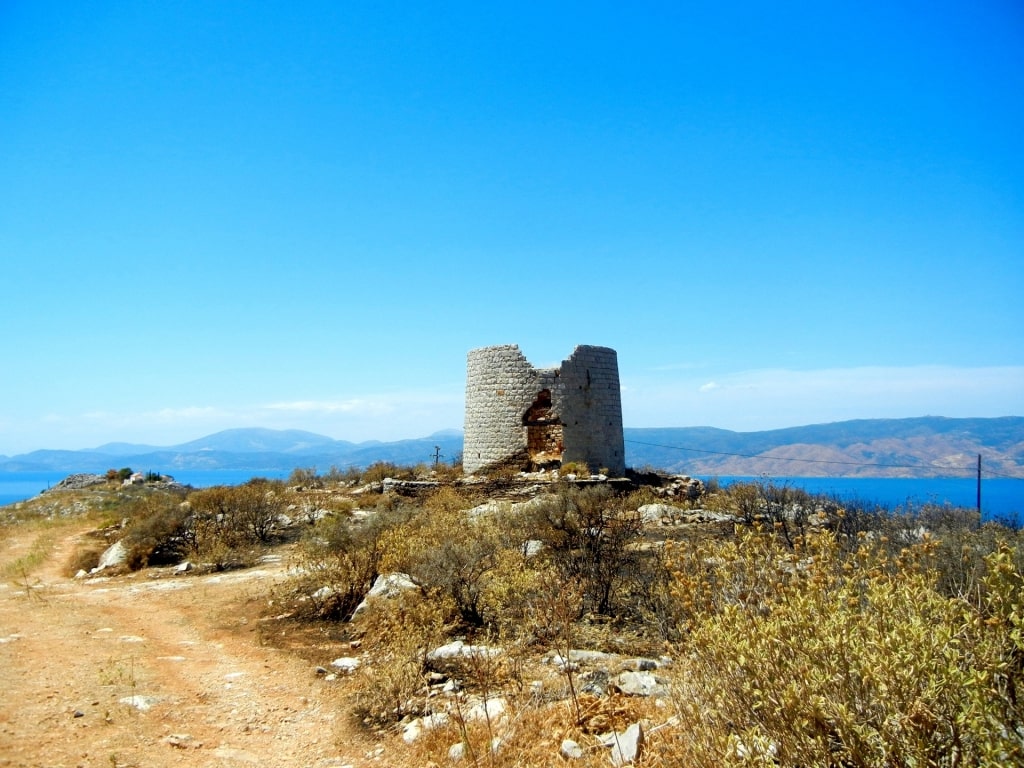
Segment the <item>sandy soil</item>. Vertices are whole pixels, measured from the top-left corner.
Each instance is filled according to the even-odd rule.
[[[259,612],[271,583],[284,579],[284,567],[278,562],[245,571],[197,576],[149,572],[106,579],[72,580],[60,572],[85,529],[80,525],[60,529],[45,561],[26,578],[10,578],[0,585],[0,766],[94,767],[135,766],[267,766],[325,768],[358,767],[387,761],[365,734],[348,725],[337,685],[317,676],[314,663],[261,643]],[[10,562],[32,546],[34,534],[17,532],[0,545],[0,562]]]

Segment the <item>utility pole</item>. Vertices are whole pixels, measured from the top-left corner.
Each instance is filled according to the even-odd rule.
[[[440,446],[435,445],[435,452],[433,455],[433,463],[436,468],[438,464],[441,456],[440,451]],[[980,455],[979,460],[980,462]],[[980,500],[979,503],[980,506]]]
[[[978,454],[977,461],[977,511],[980,517],[982,506],[982,492],[981,488],[982,466],[982,458],[981,454]]]

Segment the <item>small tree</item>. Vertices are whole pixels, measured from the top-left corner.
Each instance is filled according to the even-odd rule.
[[[533,513],[538,537],[545,545],[545,551],[566,580],[581,582],[584,590],[583,607],[604,614],[612,613],[616,586],[631,572],[636,572],[638,553],[629,545],[637,539],[642,529],[642,519],[637,509],[629,509],[606,485],[582,489],[567,486],[556,495],[537,505]]]

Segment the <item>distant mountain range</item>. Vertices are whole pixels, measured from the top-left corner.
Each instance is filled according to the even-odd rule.
[[[918,418],[857,420],[745,433],[705,427],[625,430],[627,464],[635,468],[646,466],[697,475],[727,476],[767,474],[773,476],[917,477],[966,476],[975,473],[980,454],[985,472],[1024,478],[1024,417],[980,418],[922,417]]]
[[[1024,478],[1024,417],[966,418],[921,417],[904,419],[858,420],[756,432],[737,432],[709,427],[659,428],[625,428],[627,465],[637,469],[647,467],[695,475],[849,476],[896,477],[965,476],[975,472],[979,453],[988,472]],[[94,449],[77,451],[41,450],[13,457],[0,456],[0,472],[58,471],[99,472],[124,466],[173,474],[177,470],[217,470],[288,471],[297,467],[331,468],[364,467],[381,460],[404,464],[430,463],[437,450],[445,462],[462,454],[462,432],[450,429],[421,438],[389,442],[373,441],[354,443],[299,430],[231,429],[175,446],[163,447],[112,442]]]
[[[108,469],[129,466],[141,471],[157,471],[170,474],[182,470],[251,470],[255,472],[288,471],[298,467],[315,467],[323,472],[334,466],[343,469],[353,466],[364,467],[378,461],[389,461],[403,465],[429,463],[439,448],[441,459],[446,462],[461,454],[463,438],[459,430],[446,430],[421,438],[390,442],[370,441],[354,443],[304,431],[244,428],[222,431],[190,442],[168,447],[122,443],[109,443],[93,449],[75,451],[57,450],[40,450],[12,457],[0,457],[0,472],[58,471],[77,472],[104,472]]]

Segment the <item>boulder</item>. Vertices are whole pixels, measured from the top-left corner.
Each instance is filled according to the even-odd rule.
[[[629,726],[625,731],[612,733],[602,738],[605,744],[611,747],[611,759],[612,765],[618,768],[635,762],[642,754],[645,740],[642,725],[638,722]]]
[[[403,727],[402,737],[406,744],[410,744],[417,740],[423,733],[432,729],[445,726],[449,722],[450,718],[447,713],[440,712],[426,715],[412,720]]]
[[[584,753],[578,743],[570,739],[564,739],[561,744],[560,749],[560,755],[567,760],[581,759]]]
[[[127,550],[122,541],[118,541],[103,552],[100,557],[97,565],[90,573],[95,573],[108,568],[123,565],[127,559]]]
[[[98,485],[106,484],[106,477],[103,475],[83,473],[69,475],[47,491],[72,490],[79,490]]]
[[[368,601],[372,598],[395,598],[404,591],[418,588],[416,584],[407,574],[400,573],[380,574],[364,599],[356,608],[352,615],[353,620],[368,608]]]
[[[430,651],[427,655],[427,660],[431,662],[449,661],[466,658],[478,657],[491,658],[499,655],[503,652],[502,648],[480,645],[469,645],[460,640],[456,640]]]
[[[621,693],[631,696],[666,696],[668,691],[663,681],[650,672],[624,671],[615,678],[615,685]]]
[[[684,514],[684,510],[678,507],[669,504],[661,503],[651,503],[640,506],[638,510],[643,523],[647,525],[668,524],[673,524]]]
[[[340,657],[331,662],[331,666],[339,669],[347,673],[353,673],[360,665],[360,659],[353,657]]]

